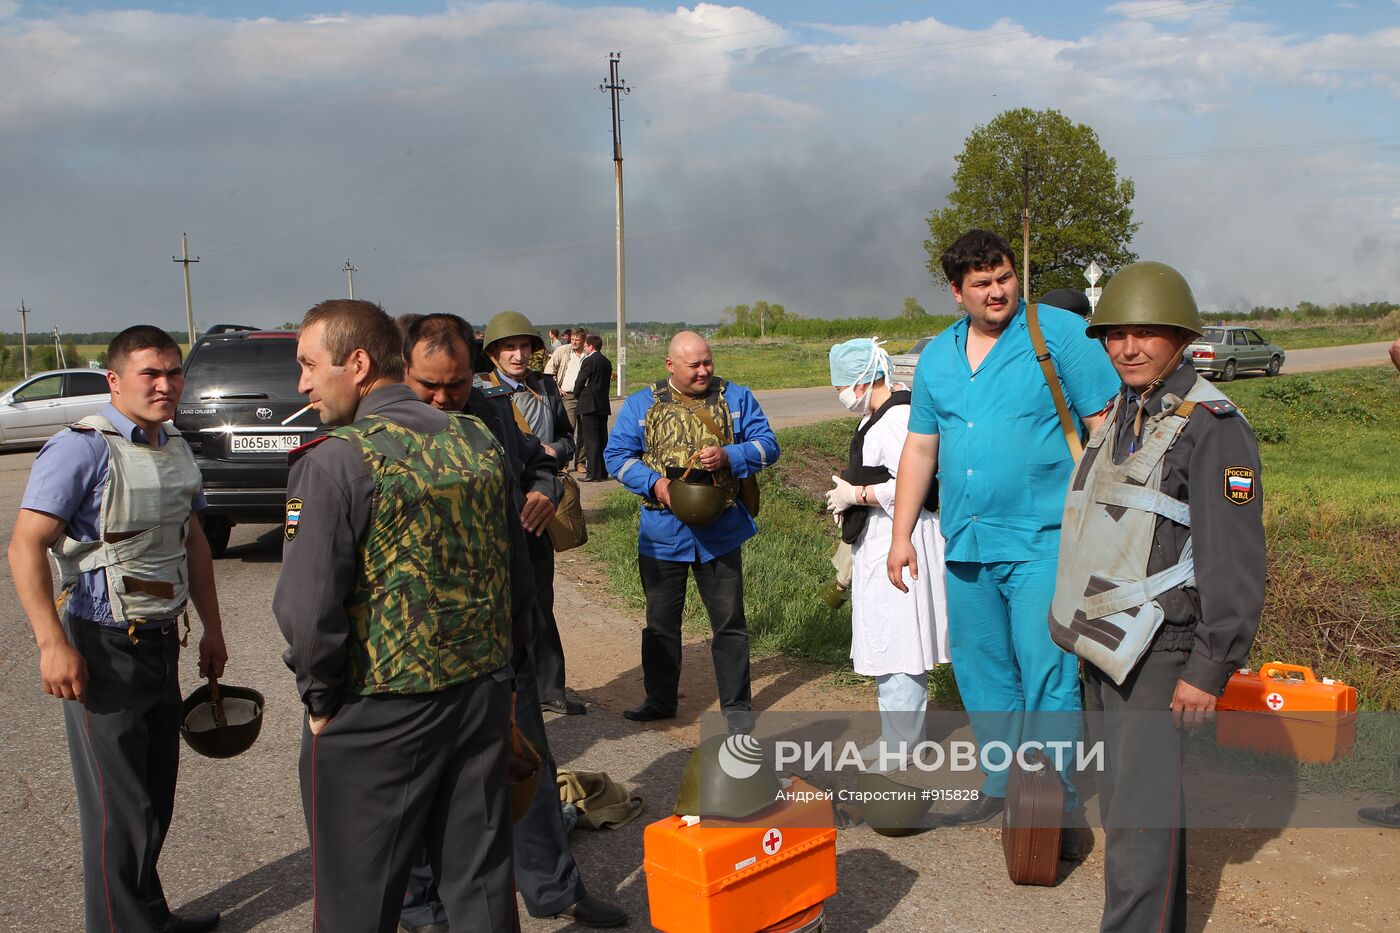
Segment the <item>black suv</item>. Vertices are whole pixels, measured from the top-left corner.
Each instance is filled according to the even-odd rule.
[[[287,424],[282,423],[305,406],[307,397],[298,393],[299,366],[296,360],[296,334],[291,331],[224,330],[201,337],[188,357],[184,393],[176,413],[175,424],[189,442],[201,471],[208,504],[202,522],[215,557],[225,553],[231,528],[236,523],[281,523],[284,519],[288,470],[287,452],[321,430],[317,413],[307,410]]]

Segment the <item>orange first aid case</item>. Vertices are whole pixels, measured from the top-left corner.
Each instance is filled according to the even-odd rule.
[[[1282,755],[1311,763],[1329,763],[1349,756],[1355,741],[1357,692],[1353,687],[1337,681],[1316,678],[1311,668],[1274,662],[1264,664],[1256,675],[1244,669],[1232,675],[1217,705],[1217,744]]]
[[[644,832],[644,860],[652,925],[665,933],[756,933],[813,907],[836,893],[836,859],[832,804],[823,792],[796,778],[786,790],[791,799],[781,801],[740,825],[729,821],[671,816],[648,825]]]

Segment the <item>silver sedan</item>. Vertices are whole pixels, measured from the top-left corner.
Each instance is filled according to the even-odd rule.
[[[38,373],[11,386],[0,395],[0,448],[10,449],[40,446],[62,428],[101,409],[110,399],[105,371],[90,369],[64,369]]]

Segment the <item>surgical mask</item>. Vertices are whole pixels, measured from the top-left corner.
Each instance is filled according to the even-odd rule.
[[[858,397],[855,392],[855,386],[848,386],[838,391],[838,398],[840,402],[847,410],[858,414],[866,412],[869,407],[871,392],[868,386],[866,393]]]

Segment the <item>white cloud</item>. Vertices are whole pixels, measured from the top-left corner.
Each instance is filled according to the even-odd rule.
[[[1032,29],[1006,18],[977,30],[930,18],[883,27],[823,24],[803,36],[743,7],[702,4],[665,11],[513,1],[453,4],[437,15],[324,15],[291,22],[122,11],[6,19],[0,3],[0,128],[12,142],[0,154],[8,225],[0,229],[0,278],[67,329],[122,323],[144,314],[182,319],[180,280],[168,257],[184,228],[205,260],[195,270],[198,317],[281,323],[344,284],[338,268],[349,254],[361,268],[356,287],[400,310],[458,309],[478,318],[510,305],[553,321],[611,316],[612,173],[604,53],[623,49],[622,74],[637,91],[623,101],[629,229],[629,305],[637,318],[713,319],[724,305],[766,296],[804,313],[896,313],[905,294],[941,306],[924,270],[924,216],[942,200],[955,156],[970,129],[1012,106],[1054,107],[1091,126],[1138,186],[1139,253],[1189,268],[1203,300],[1216,306],[1383,297],[1400,294],[1400,272],[1373,254],[1400,244],[1397,154],[1372,144],[1319,145],[1378,134],[1400,91],[1400,30],[1301,37],[1218,4],[1169,8],[1162,2],[1115,4],[1108,20]]]

